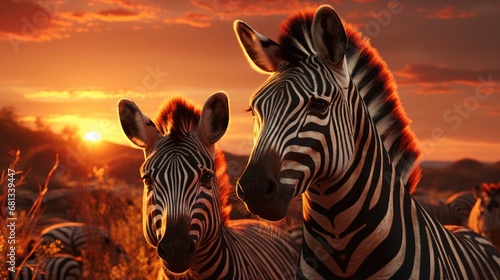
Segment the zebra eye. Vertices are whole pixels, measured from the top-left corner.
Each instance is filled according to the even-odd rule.
[[[145,185],[149,188],[151,188],[152,184],[153,186],[153,181],[150,176],[146,174],[146,175],[143,176],[142,179]]]
[[[200,180],[200,184],[204,186],[209,189],[211,188],[211,186],[212,178],[214,177],[213,173],[209,172],[210,171],[206,171],[201,175]]]
[[[324,112],[329,106],[329,102],[323,99],[315,99],[310,102],[309,107],[312,110],[318,112]]]
[[[245,111],[245,112],[249,112],[253,115],[251,116],[255,116],[255,114],[253,109],[250,105]]]

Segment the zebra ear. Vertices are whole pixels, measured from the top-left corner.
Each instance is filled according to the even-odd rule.
[[[335,73],[338,81],[342,87],[347,88],[349,83],[349,76],[345,57],[347,48],[347,36],[342,21],[333,8],[327,5],[322,5],[316,12],[313,19],[312,30],[311,29],[314,45],[319,58],[324,63],[331,66]]]
[[[147,149],[157,142],[162,136],[158,129],[150,119],[145,115],[142,112],[139,108],[132,100],[122,99],[118,103],[118,107],[120,122],[123,130],[131,142],[140,148]]]
[[[212,95],[208,98],[203,106],[200,117],[200,119],[197,130],[197,134],[200,139],[206,144],[211,145],[215,144],[225,133],[229,123],[229,105],[228,96],[223,92],[217,92]]]
[[[481,198],[481,187],[479,185],[475,185],[472,190],[472,193],[476,199]]]
[[[475,187],[473,189],[473,193],[475,197],[475,198],[484,200],[486,197],[490,196],[490,193],[491,189],[487,183],[483,183],[480,185],[475,185]]]
[[[347,45],[347,36],[342,22],[340,18],[333,8],[327,5],[322,5],[316,12],[313,19],[312,30],[314,44],[319,57],[323,62],[335,65],[340,65],[343,61],[346,53]]]
[[[252,67],[258,72],[267,73],[275,72],[278,65],[281,61],[277,55],[277,53],[280,48],[279,44],[255,31],[248,25],[242,21],[236,20],[233,25],[239,43]]]

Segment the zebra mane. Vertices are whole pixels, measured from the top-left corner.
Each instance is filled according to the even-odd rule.
[[[201,109],[192,102],[181,96],[172,96],[166,100],[159,110],[154,121],[160,132],[163,136],[168,135],[176,139],[181,138],[192,132],[196,131],[200,115]]]
[[[154,121],[155,124],[163,136],[168,135],[176,140],[180,140],[189,134],[196,132],[200,117],[201,111],[201,107],[181,96],[172,96],[164,102],[157,114]],[[223,152],[215,144],[215,169],[217,181],[222,219],[223,223],[227,221],[232,208],[229,202],[229,198],[233,189],[227,173],[227,163]]]
[[[481,188],[486,191],[489,192],[496,190],[500,190],[500,182],[496,183],[489,183],[489,184],[485,182],[483,184],[482,182]]]
[[[278,56],[283,59],[293,63],[304,58],[315,55],[317,54],[314,48],[311,30],[312,23],[315,11],[311,8],[307,8],[302,10],[298,10],[283,22],[280,24],[280,30],[279,43],[281,47]]]
[[[396,171],[400,176],[407,189],[411,194],[421,178],[421,170],[418,162],[421,152],[416,138],[409,126],[410,121],[405,112],[400,100],[394,76],[378,52],[371,44],[368,38],[364,37],[355,26],[344,22],[348,43],[346,54],[348,69],[352,79],[364,101]],[[293,14],[281,24],[279,42],[281,49],[277,56],[293,64],[299,60],[316,54],[313,44],[311,30],[315,9],[307,8]]]

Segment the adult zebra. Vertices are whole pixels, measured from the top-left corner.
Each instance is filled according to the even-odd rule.
[[[469,228],[487,238],[500,250],[500,182],[496,184],[492,183],[484,183],[479,186],[477,186],[473,189],[474,195],[477,199],[470,213],[468,224]]]
[[[352,25],[346,25],[347,30],[334,10],[328,6],[322,6],[316,11],[302,11],[295,14],[282,24],[279,44],[258,33],[241,21],[235,22],[235,31],[243,50],[253,67],[273,75],[251,96],[250,107],[254,117],[254,146],[247,166],[238,182],[237,193],[251,212],[269,220],[279,220],[286,216],[288,204],[292,197],[302,194],[304,213],[304,239],[296,277],[309,279],[366,278],[387,279],[498,279],[500,275],[500,253],[485,239],[472,231],[461,228],[447,229],[430,216],[411,196],[410,192],[418,181],[420,171],[414,167],[420,151],[414,147],[414,138],[408,127],[408,121],[400,104],[390,72],[378,54]]]
[[[476,202],[476,198],[471,191],[461,191],[449,197],[444,204],[433,204],[421,201],[418,201],[424,209],[435,218],[443,225],[458,225],[466,227],[468,226],[469,218],[470,213],[473,206]]]
[[[15,277],[13,273],[9,273],[9,279],[24,280],[30,280],[34,279],[39,280],[78,280],[82,279],[82,269],[81,258],[77,258],[71,255],[61,254],[55,254],[44,260],[39,261],[35,260],[31,260],[22,267],[20,269]]]
[[[145,186],[143,197],[143,224],[145,239],[156,248],[158,256],[162,261],[162,271],[171,279],[195,277],[201,279],[293,279],[299,252],[302,231],[300,227],[289,231],[270,229],[263,220],[229,220],[229,214],[231,207],[228,201],[232,187],[229,183],[224,155],[215,145],[225,132],[229,121],[228,99],[225,93],[215,93],[207,99],[201,111],[181,97],[170,98],[162,107],[154,123],[130,100],[121,100],[118,105],[121,124],[125,133],[134,144],[144,149],[145,161],[140,170]]]

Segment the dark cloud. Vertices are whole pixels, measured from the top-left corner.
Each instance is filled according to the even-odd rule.
[[[99,19],[100,20],[109,22],[126,21],[135,21],[140,20],[142,16],[139,12],[130,10],[123,8],[118,8],[116,9],[112,9],[102,10],[95,13],[95,18]]]
[[[466,69],[453,69],[447,66],[424,65],[420,64],[407,64],[403,69],[395,71],[395,75],[399,78],[399,84],[416,84],[423,83],[427,84],[444,83],[454,83],[474,86],[482,84],[486,81],[497,84],[500,83],[500,69],[478,69],[474,70]]]
[[[159,11],[158,5],[152,2],[151,6],[139,4],[124,0],[95,0],[87,2],[85,6],[75,5],[70,1],[66,2],[60,1],[26,1],[2,0],[0,3],[0,41],[3,40],[11,41],[16,50],[20,41],[25,42],[32,42],[47,41],[71,36],[72,33],[85,31],[86,32],[103,30],[98,22],[119,22],[128,21],[136,23],[142,22],[145,19],[154,19]]]
[[[456,19],[456,18],[460,19],[473,17],[478,16],[476,12],[472,10],[459,10],[457,6],[447,5],[442,8],[435,11],[433,11],[427,14],[427,17],[431,18],[444,19]]]
[[[139,14],[140,13],[129,10],[121,8],[117,8],[119,9],[113,9],[105,10],[97,12],[97,14],[104,16],[135,16]]]
[[[500,117],[500,107],[499,109],[495,109],[488,112],[487,115],[491,116]]]
[[[54,21],[54,14],[58,12],[59,7],[57,3],[47,2],[39,2],[3,0],[4,1],[0,1],[0,40],[5,39],[29,41],[41,41],[50,39],[52,37],[54,30],[59,28],[58,23]]]

